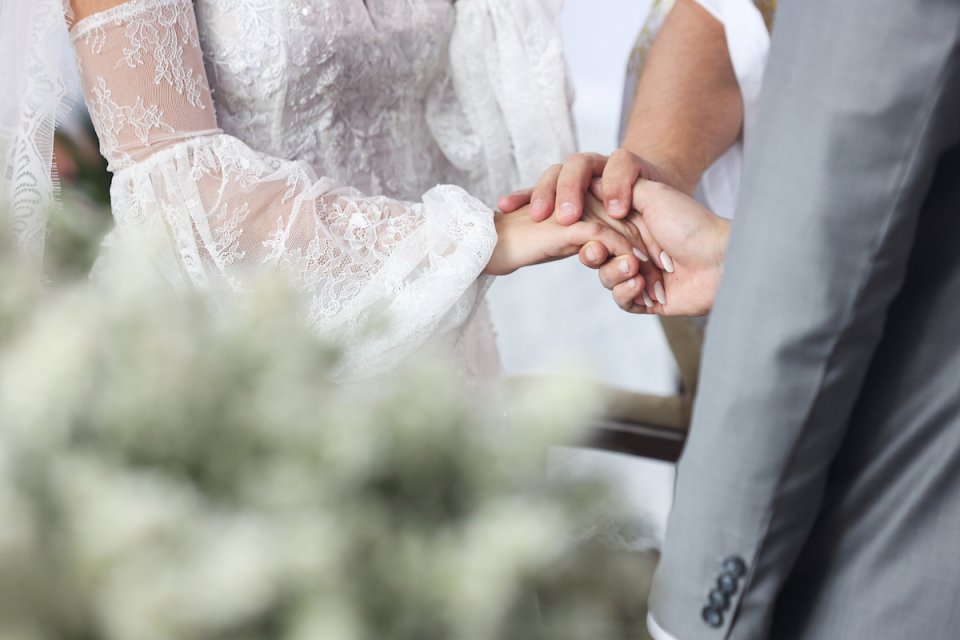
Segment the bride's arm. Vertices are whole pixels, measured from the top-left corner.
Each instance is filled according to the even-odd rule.
[[[165,274],[198,287],[241,290],[267,266],[285,271],[304,293],[309,321],[323,332],[340,338],[349,347],[346,366],[368,369],[409,352],[435,334],[455,329],[470,316],[481,288],[476,281],[496,253],[497,238],[492,211],[456,186],[438,186],[424,195],[421,203],[402,202],[378,196],[368,197],[314,175],[310,166],[262,155],[219,130],[205,69],[191,0],[74,0],[78,17],[72,35],[80,65],[86,99],[114,178],[111,196],[120,240],[148,231],[162,235],[166,248]],[[507,272],[530,261],[576,251],[566,236],[556,233],[529,237],[534,245],[547,247],[539,255],[506,251],[507,260],[492,272]],[[376,316],[386,316],[385,330],[370,336],[369,321]]]

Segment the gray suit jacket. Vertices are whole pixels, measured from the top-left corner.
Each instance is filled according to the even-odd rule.
[[[748,142],[744,179],[723,282],[709,329],[691,435],[679,467],[675,503],[651,597],[651,612],[659,626],[678,639],[936,640],[960,637],[960,0],[787,0],[778,14],[755,137]]]

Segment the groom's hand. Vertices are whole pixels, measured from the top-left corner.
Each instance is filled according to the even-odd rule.
[[[571,156],[562,164],[554,165],[547,170],[534,187],[517,191],[501,198],[498,205],[505,212],[513,211],[530,203],[530,216],[537,221],[542,221],[555,214],[561,224],[569,224],[580,219],[583,213],[584,194],[591,189],[595,179],[600,179],[599,187],[593,194],[602,200],[609,213],[615,218],[623,218],[629,213],[633,185],[640,179],[644,179],[667,183],[679,187],[664,168],[625,149],[618,149],[608,156],[596,153],[578,153]]]

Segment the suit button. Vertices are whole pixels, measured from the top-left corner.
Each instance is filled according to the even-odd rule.
[[[723,561],[723,571],[730,574],[739,579],[744,577],[747,572],[747,567],[745,562],[740,556],[732,556]]]
[[[713,589],[709,594],[708,598],[710,606],[722,610],[726,610],[730,604],[729,596],[718,589]]]
[[[733,575],[729,573],[722,573],[717,580],[717,587],[719,591],[728,596],[733,595],[737,590],[739,586],[738,579]]]
[[[723,615],[721,611],[713,607],[709,606],[703,609],[702,614],[702,618],[707,625],[713,628],[718,628],[723,625]]]

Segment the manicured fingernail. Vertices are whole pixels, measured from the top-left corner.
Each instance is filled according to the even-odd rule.
[[[671,273],[675,272],[674,265],[670,256],[664,251],[660,255],[660,260],[663,267],[666,272]]]
[[[629,263],[627,259],[622,259],[619,264],[619,268],[620,272],[626,275],[630,273],[630,267]]]
[[[610,213],[617,214],[621,214],[625,212],[623,204],[619,199],[610,200],[608,206]]]
[[[645,306],[649,308],[654,306],[653,302],[648,293],[644,290],[642,295]]]
[[[589,247],[586,251],[586,255],[589,260],[594,263],[598,261],[598,256],[594,247]]]
[[[627,283],[630,289],[636,289],[638,285],[637,280],[636,278],[631,278]]]
[[[576,215],[575,206],[571,202],[566,202],[561,205],[559,209],[559,217],[566,219],[572,218]]]
[[[638,257],[641,261],[645,262],[649,261],[649,257],[642,251],[634,246],[633,251],[634,255]]]
[[[656,298],[660,304],[665,305],[666,303],[665,291],[662,282],[656,282],[654,290]]]
[[[532,211],[535,213],[539,213],[543,211],[545,207],[545,203],[543,199],[536,199],[532,204]]]

